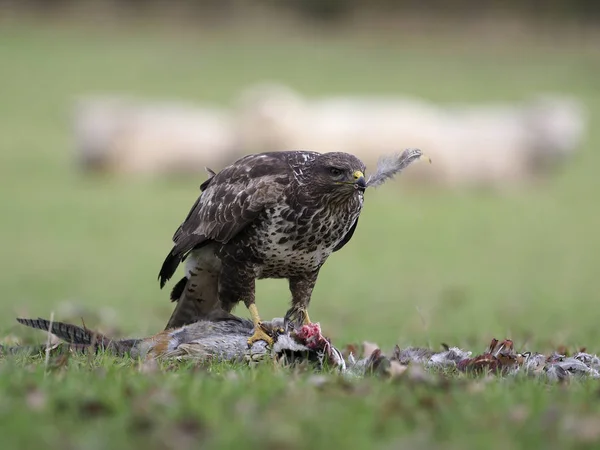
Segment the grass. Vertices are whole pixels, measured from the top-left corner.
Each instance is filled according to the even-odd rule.
[[[87,306],[86,325],[95,326],[93,311],[116,311],[110,325],[128,336],[148,335],[162,328],[171,310],[166,291],[159,291],[156,276],[173,232],[196,197],[200,179],[162,180],[87,178],[75,171],[69,131],[71,102],[78,94],[112,92],[229,104],[240,88],[263,79],[280,79],[308,94],[359,92],[410,94],[442,102],[517,100],[539,91],[557,91],[579,96],[591,111],[590,133],[580,155],[560,174],[542,186],[504,195],[476,192],[398,190],[389,185],[369,194],[358,231],[350,244],[324,265],[310,310],[336,344],[374,340],[384,347],[446,343],[483,350],[491,337],[512,338],[518,348],[550,349],[560,344],[600,352],[597,322],[600,256],[600,216],[596,205],[600,104],[597,82],[600,60],[594,52],[571,47],[459,45],[451,40],[424,41],[314,35],[310,37],[209,33],[170,33],[142,28],[134,30],[45,26],[14,24],[0,28],[0,201],[2,207],[0,268],[0,331],[30,338],[14,321],[15,315],[48,317],[66,301]],[[97,359],[71,358],[66,366],[46,371],[42,359],[0,359],[0,430],[4,449],[43,445],[52,448],[158,448],[195,446],[292,448],[338,444],[360,448],[515,447],[584,445],[598,438],[592,431],[599,421],[597,382],[576,383],[566,388],[525,380],[451,384],[442,389],[372,379],[349,383],[333,379],[324,387],[315,386],[307,374],[282,372],[266,366],[253,371],[230,366],[165,367],[156,371],[101,355]],[[265,281],[258,283],[258,305],[265,318],[283,314],[289,296],[285,282]]]

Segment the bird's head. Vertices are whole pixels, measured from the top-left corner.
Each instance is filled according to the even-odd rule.
[[[363,162],[353,155],[341,152],[332,152],[330,153],[325,153],[316,158],[310,167],[309,184],[311,192],[318,192],[323,194],[330,193],[336,196],[351,196],[356,193],[363,193],[367,185],[364,174],[365,166]]]

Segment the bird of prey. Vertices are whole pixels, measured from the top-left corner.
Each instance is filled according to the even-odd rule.
[[[180,263],[185,260],[185,276],[172,288],[171,299],[177,303],[166,329],[179,327],[199,320],[232,319],[231,311],[237,303],[243,302],[249,310],[254,326],[254,332],[248,340],[249,345],[261,339],[272,345],[272,336],[262,324],[255,302],[255,280],[265,278],[288,278],[292,304],[285,317],[289,323],[310,323],[307,310],[320,269],[330,255],[347,244],[355,231],[363,203],[363,195],[367,184],[364,164],[353,155],[341,152],[321,153],[306,151],[288,151],[254,154],[245,156],[217,173],[210,171],[211,177],[200,186],[201,194],[173,236],[174,244],[159,272],[160,288],[172,277]],[[402,154],[400,159],[374,176],[373,185],[379,184],[420,156],[421,152],[415,149]]]

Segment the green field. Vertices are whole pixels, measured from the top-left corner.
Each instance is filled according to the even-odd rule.
[[[389,185],[366,194],[366,205],[355,238],[324,266],[311,303],[311,316],[337,344],[373,340],[384,347],[448,343],[482,351],[492,337],[513,339],[517,349],[549,350],[559,345],[599,352],[600,220],[597,197],[600,135],[600,56],[573,46],[496,45],[489,47],[443,40],[416,41],[343,36],[290,37],[244,34],[167,33],[163,31],[6,25],[0,31],[0,202],[2,206],[0,268],[0,333],[43,340],[43,334],[26,333],[13,319],[17,316],[48,316],[66,302],[84,306],[90,315],[85,324],[114,328],[126,336],[143,336],[162,329],[172,307],[155,279],[173,233],[197,195],[201,178],[153,181],[86,177],[75,170],[70,130],[72,101],[80,94],[108,92],[212,102],[228,105],[242,87],[267,79],[285,81],[308,95],[351,92],[408,94],[442,102],[457,101],[519,100],[539,91],[565,92],[581,97],[591,113],[590,132],[580,153],[564,171],[544,185],[502,195],[422,189],[401,191]],[[575,383],[565,388],[528,380],[490,382],[475,389],[459,384],[437,389],[367,379],[350,385],[337,381],[317,389],[306,376],[266,368],[255,370],[217,366],[139,373],[137,366],[103,356],[95,360],[73,358],[67,367],[45,373],[43,360],[0,359],[0,434],[3,448],[118,448],[134,445],[149,448],[197,447],[197,442],[225,447],[300,448],[338,444],[360,448],[379,448],[556,447],[599,439],[600,415],[598,382]],[[264,317],[282,316],[290,296],[284,281],[259,281],[256,301]],[[117,316],[108,323],[94,322],[94,312],[112,310]]]

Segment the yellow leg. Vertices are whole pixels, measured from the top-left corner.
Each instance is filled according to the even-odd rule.
[[[262,325],[258,311],[256,306],[253,302],[248,308],[251,315],[251,318],[254,324],[254,331],[252,336],[248,340],[248,345],[251,346],[256,342],[261,340],[265,341],[268,345],[272,345],[274,341],[272,337],[268,335],[265,329]]]

